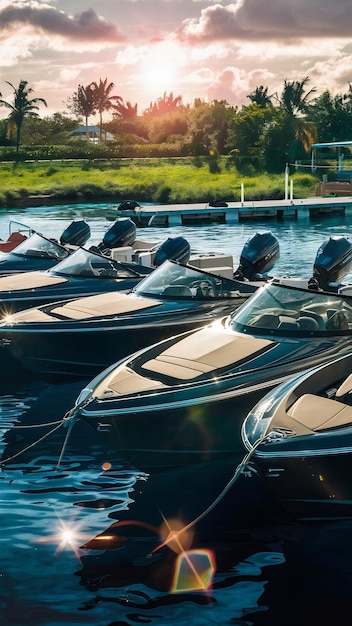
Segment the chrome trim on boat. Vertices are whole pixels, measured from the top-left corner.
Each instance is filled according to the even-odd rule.
[[[271,460],[276,458],[279,459],[287,458],[310,457],[331,456],[335,456],[341,454],[352,454],[352,445],[348,447],[320,448],[315,450],[309,449],[291,450],[280,452],[281,451],[273,452],[262,452],[258,449],[255,454],[258,458]]]
[[[240,388],[236,388],[229,391],[218,394],[211,394],[197,398],[190,398],[185,400],[181,400],[161,403],[163,404],[143,405],[133,407],[133,411],[154,412],[171,409],[176,407],[181,408],[211,402],[211,403],[243,395],[243,387]],[[95,417],[99,417],[113,415],[117,415],[126,413],[126,408],[101,409],[96,411],[85,412],[84,407],[80,411],[81,415],[91,419]],[[281,382],[283,382],[292,376],[288,375],[278,379],[266,381],[255,385],[246,387],[246,394],[252,393],[266,388],[275,386]],[[122,395],[118,398],[124,399]]]

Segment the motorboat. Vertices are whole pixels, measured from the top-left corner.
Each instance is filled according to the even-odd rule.
[[[11,251],[33,234],[35,231],[28,226],[21,223],[15,220],[10,220],[9,225],[9,233],[7,239],[0,240],[0,252],[6,253]]]
[[[80,248],[52,268],[43,271],[39,270],[30,272],[19,273],[0,277],[0,310],[3,317],[20,310],[46,304],[53,301],[71,299],[119,290],[130,290],[143,278],[153,271],[154,267],[118,261],[84,248]]]
[[[259,476],[278,499],[287,513],[297,518],[308,520],[325,520],[352,517],[352,487],[350,477],[352,466],[352,350],[345,355],[332,357],[324,363],[294,377],[290,381],[278,386],[251,409],[243,424],[242,433],[244,445],[251,453],[250,462],[246,472],[247,476]]]
[[[0,356],[6,360],[10,354],[26,368],[38,376],[55,382],[70,379],[91,378],[118,359],[160,340],[204,326],[215,319],[229,314],[253,294],[264,281],[261,273],[256,282],[234,279],[233,257],[229,255],[203,255],[191,257],[188,264],[165,259],[163,251],[160,257],[161,264],[129,293],[114,292],[66,301],[59,301],[40,307],[27,309],[6,317],[0,323],[0,340],[4,350]],[[245,271],[247,275],[253,275],[253,268],[264,270],[272,267],[277,257],[272,250],[278,250],[277,240],[270,232],[270,236],[255,236],[251,239],[258,254],[251,256],[250,252],[251,246],[246,244],[245,258],[252,259]]]
[[[90,226],[83,220],[74,220],[62,233],[59,240],[49,238],[37,232],[33,233],[13,249],[7,253],[0,250],[0,275],[7,275],[20,272],[26,272],[36,270],[46,270],[66,258],[79,246],[84,245],[90,237]]]
[[[202,328],[178,335],[148,347],[120,360],[96,376],[82,391],[68,417],[85,419],[127,461],[143,471],[220,458],[229,455],[233,457],[244,448],[241,436],[241,426],[249,410],[271,389],[310,367],[315,366],[337,355],[348,354],[351,350],[352,326],[352,293],[333,293],[285,283],[274,279],[261,287],[233,313]]]
[[[5,247],[2,252],[0,246],[0,276],[49,269],[65,259],[76,250],[86,244],[91,236],[90,226],[84,219],[72,221],[64,230],[58,239],[48,237],[29,228],[28,235],[22,235],[25,227],[18,222],[18,230],[11,233],[17,241],[20,235],[23,241],[6,253]],[[89,249],[98,253],[110,254],[111,250],[117,248],[127,251],[129,246],[133,245],[136,239],[136,228],[132,220],[127,218],[117,219],[104,235],[102,241]]]
[[[89,248],[80,247],[53,267],[46,270],[38,270],[30,272],[22,272],[0,277],[0,310],[3,317],[23,309],[40,306],[56,301],[71,300],[76,298],[114,291],[129,291],[167,258],[178,260],[188,260],[190,255],[190,244],[182,237],[168,238],[160,243],[147,242],[139,239],[127,240],[125,222],[131,222],[135,233],[135,225],[129,220],[116,220],[114,225],[108,230],[100,244]],[[129,242],[128,246],[120,244]]]

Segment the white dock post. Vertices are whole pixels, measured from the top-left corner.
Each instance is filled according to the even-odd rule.
[[[243,206],[244,203],[244,184],[242,181],[241,186],[241,202]]]
[[[288,164],[286,164],[285,173],[285,200],[288,200],[288,181],[289,171]]]

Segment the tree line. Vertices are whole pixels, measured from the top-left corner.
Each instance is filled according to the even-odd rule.
[[[33,91],[26,80],[21,80],[17,87],[8,82],[13,91],[13,102],[5,101],[0,92],[0,104],[9,110],[9,117],[0,123],[0,145],[14,145],[17,151],[23,146],[69,145],[73,140],[70,135],[82,122],[87,128],[92,115],[99,115],[101,151],[106,131],[110,132],[115,139],[106,149],[106,154],[125,155],[127,150],[130,156],[151,156],[163,154],[162,149],[169,156],[207,156],[227,155],[239,171],[249,175],[261,171],[281,172],[286,164],[309,159],[311,143],[352,140],[352,88],[350,83],[345,93],[334,95],[327,89],[319,96],[315,87],[309,88],[310,79],[306,76],[303,80],[284,81],[281,93],[269,93],[269,88],[261,85],[248,95],[249,103],[240,107],[230,105],[226,100],[214,100],[209,103],[197,97],[192,104],[183,104],[182,96],[165,93],[139,115],[137,106],[113,93],[115,86],[105,78],[85,86],[79,85],[66,104],[66,111],[39,118],[39,105],[48,106],[44,98],[32,97]],[[95,150],[99,153],[99,146],[92,146]]]

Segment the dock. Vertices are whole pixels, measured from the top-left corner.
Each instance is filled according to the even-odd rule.
[[[300,220],[326,216],[345,215],[352,207],[352,196],[346,197],[314,197],[299,199],[272,200],[233,202],[220,203],[216,205],[206,204],[143,205],[131,209],[112,207],[107,212],[107,219],[116,219],[120,217],[129,217],[140,227],[153,226],[179,226],[215,223],[222,224],[235,224],[245,221],[272,219],[280,220],[287,219]]]

